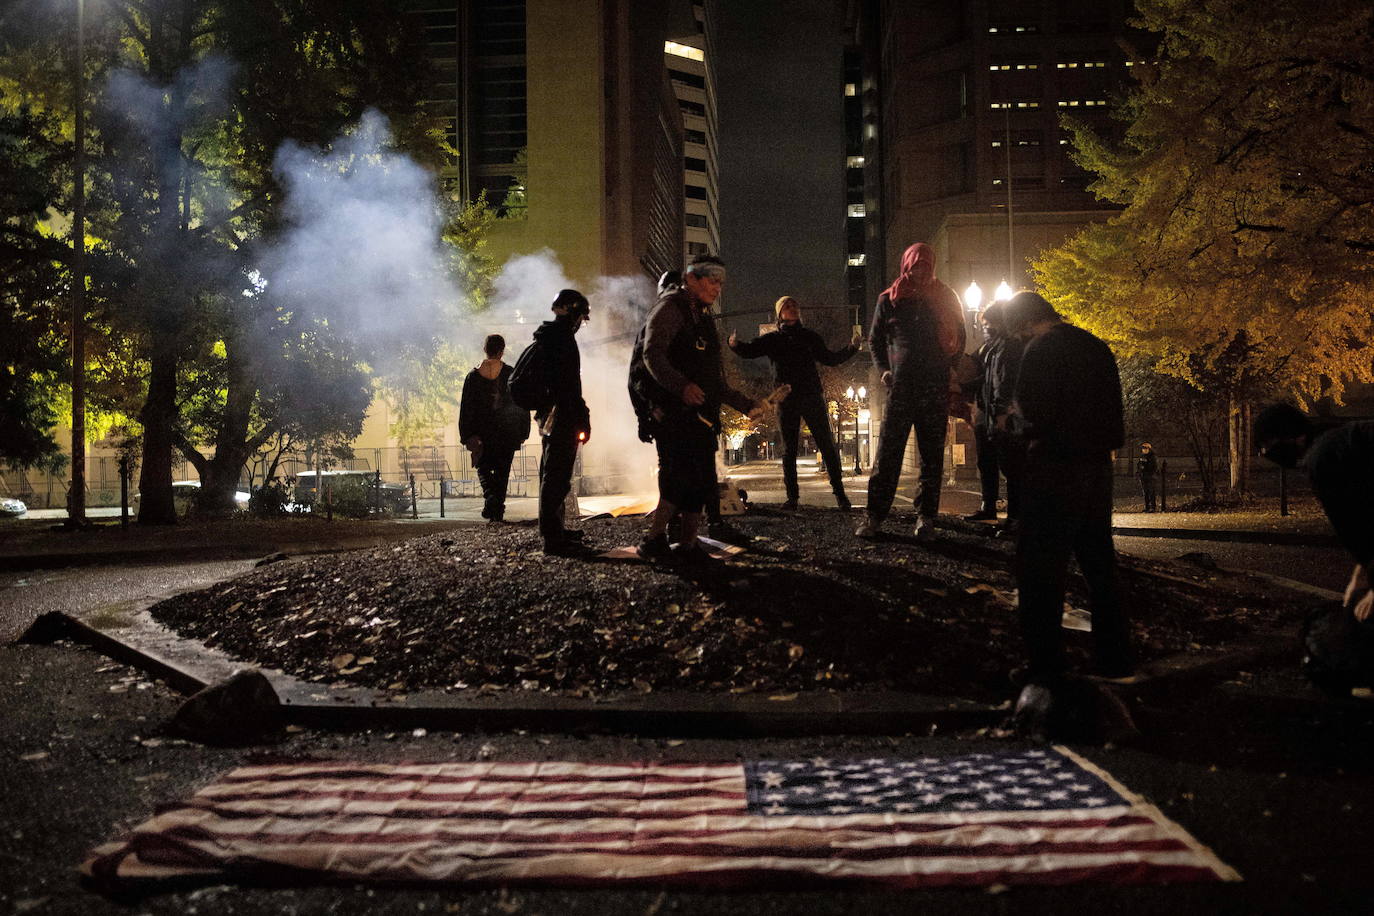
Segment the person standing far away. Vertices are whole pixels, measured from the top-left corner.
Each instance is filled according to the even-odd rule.
[[[1107,344],[1088,332],[1064,322],[1047,301],[1037,293],[1022,290],[1004,305],[1005,330],[1026,342],[1014,399],[1027,446],[1025,488],[1016,561],[1019,617],[1029,657],[1026,682],[1048,690],[1052,698],[1067,672],[1061,638],[1068,563],[1073,555],[1088,586],[1092,634],[1098,676],[1123,682],[1133,677],[1133,660],[1126,618],[1121,605],[1111,527],[1113,469],[1111,453],[1124,443],[1124,428],[1121,386],[1115,357]]]
[[[1157,460],[1150,443],[1141,443],[1140,448],[1140,455],[1136,463],[1136,474],[1140,483],[1143,499],[1143,511],[1151,513],[1156,511],[1156,476],[1158,472]]]
[[[684,270],[682,287],[665,289],[647,316],[640,360],[631,362],[631,384],[646,399],[653,422],[653,438],[658,454],[659,501],[637,554],[650,560],[674,557],[687,562],[700,562],[710,558],[697,539],[701,518],[707,500],[718,498],[714,460],[720,431],[720,409],[723,403],[756,418],[763,409],[748,396],[730,387],[725,379],[719,338],[711,309],[723,287],[726,275],[724,263],[712,255],[697,255]],[[681,512],[681,538],[676,547],[670,547],[665,531],[676,513]]]
[[[530,433],[530,413],[519,407],[511,396],[508,382],[513,368],[502,361],[506,342],[501,335],[491,334],[484,341],[485,359],[467,375],[463,384],[459,415],[459,440],[470,450],[484,499],[481,515],[490,524],[499,524],[504,521],[505,502],[513,457]]]
[[[739,341],[733,332],[728,341],[729,347],[743,358],[768,357],[772,363],[777,385],[790,385],[790,392],[779,406],[779,424],[784,445],[782,464],[786,494],[785,509],[797,509],[800,494],[796,467],[801,420],[806,422],[824,462],[837,505],[844,512],[851,508],[842,481],[842,466],[833,436],[816,363],[837,367],[858,353],[862,337],[857,332],[850,344],[832,352],[818,333],[802,325],[800,306],[791,296],[783,296],[774,304],[777,329],[748,342]]]
[[[858,537],[875,538],[895,498],[908,438],[914,427],[920,463],[916,504],[918,512],[917,539],[926,539],[934,533],[933,522],[938,513],[945,443],[948,426],[949,393],[956,361],[963,355],[966,339],[961,303],[952,289],[935,277],[935,251],[925,243],[914,243],[903,252],[899,276],[878,298],[868,338],[873,358],[889,395],[881,426],[877,459],[869,481],[867,517],[855,532]]]
[[[539,526],[545,555],[576,556],[583,554],[581,531],[567,529],[564,522],[564,505],[570,490],[578,448],[590,439],[589,410],[583,398],[580,370],[580,355],[575,336],[591,315],[588,299],[577,290],[565,289],[559,292],[552,305],[554,319],[543,323],[534,333],[534,340],[544,348],[545,377],[554,398],[548,406],[536,411],[535,418],[543,438],[540,467]]]

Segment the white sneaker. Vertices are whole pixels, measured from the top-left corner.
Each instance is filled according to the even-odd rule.
[[[922,541],[929,540],[935,536],[935,531],[933,518],[926,516],[919,516],[913,532],[915,539]]]

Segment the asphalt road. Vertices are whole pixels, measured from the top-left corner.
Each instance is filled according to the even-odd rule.
[[[670,741],[616,735],[299,732],[276,746],[253,751],[216,749],[160,738],[156,732],[182,699],[163,686],[81,647],[7,644],[32,618],[46,609],[89,613],[104,605],[201,586],[252,567],[251,560],[74,568],[0,575],[0,786],[0,912],[150,914],[368,913],[574,914],[747,913],[902,913],[931,908],[970,913],[1046,913],[1087,908],[1120,913],[1368,912],[1374,878],[1366,862],[1374,840],[1374,704],[1332,703],[1312,692],[1291,667],[1245,673],[1221,687],[1134,711],[1146,737],[1129,747],[1079,749],[1173,817],[1246,878],[1228,886],[1019,888],[997,894],[975,891],[879,892],[851,889],[695,892],[661,890],[387,889],[354,886],[271,889],[213,885],[141,899],[131,909],[81,887],[73,870],[87,850],[148,817],[156,804],[183,796],[255,754],[379,760],[570,759],[730,759],[753,756],[886,756],[976,750],[989,742],[979,734],[737,741]],[[1162,557],[1206,550],[1224,566],[1258,569],[1335,589],[1343,584],[1346,566],[1339,550],[1126,538],[1117,541],[1124,551]]]
[[[973,734],[925,737],[678,741],[618,735],[297,732],[276,746],[254,749],[218,749],[162,738],[156,732],[180,700],[166,688],[83,648],[59,644],[0,646],[0,821],[0,912],[72,914],[452,913],[475,914],[772,914],[909,913],[933,909],[973,914],[1100,912],[1129,914],[1246,912],[1367,913],[1374,880],[1366,861],[1374,839],[1368,812],[1374,809],[1374,712],[1366,705],[1336,706],[1314,696],[1287,670],[1242,677],[1221,689],[1189,697],[1170,708],[1136,711],[1148,736],[1134,747],[1077,749],[1174,818],[1244,876],[1242,884],[883,892],[851,888],[719,891],[490,888],[371,888],[361,885],[254,888],[212,883],[122,903],[106,900],[81,885],[74,870],[88,850],[149,817],[157,804],[185,796],[233,766],[267,755],[376,761],[510,760],[726,760],[746,758],[907,756],[1008,746]]]
[[[102,607],[150,597],[166,596],[206,586],[221,579],[238,575],[254,566],[252,560],[221,561],[173,564],[154,562],[108,566],[83,566],[15,573],[0,573],[0,644],[8,643],[19,636],[35,618],[46,612],[57,611],[81,615]]]

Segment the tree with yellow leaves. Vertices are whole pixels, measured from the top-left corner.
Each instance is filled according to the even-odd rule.
[[[1138,0],[1139,26],[1159,35],[1156,61],[1136,68],[1139,81],[1117,112],[1128,125],[1116,144],[1069,120],[1078,162],[1099,176],[1090,188],[1100,197],[1123,205],[1123,211],[1106,223],[1090,226],[1031,265],[1046,295],[1064,315],[1110,342],[1119,354],[1151,357],[1160,370],[1209,389],[1230,401],[1231,485],[1243,489],[1248,462],[1248,403],[1278,390],[1308,400],[1325,396],[1340,401],[1350,381],[1374,381],[1374,363],[1366,346],[1374,327],[1374,8],[1363,0]]]

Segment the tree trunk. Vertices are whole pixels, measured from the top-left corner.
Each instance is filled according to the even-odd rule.
[[[238,340],[225,340],[227,379],[225,405],[216,434],[215,452],[203,472],[198,508],[205,513],[218,516],[228,515],[236,509],[234,494],[244,465],[268,434],[262,434],[249,439],[252,406],[258,390],[255,377],[243,357],[244,349]]]
[[[139,486],[140,498],[138,520],[139,524],[176,524],[176,514],[172,486],[172,459],[175,443],[177,359],[173,347],[154,342],[151,354],[148,393],[141,417],[144,429],[143,452]]]
[[[1230,480],[1231,491],[1239,493],[1246,492],[1248,487],[1251,453],[1250,445],[1251,435],[1251,404],[1233,395],[1228,403],[1228,429]]]

